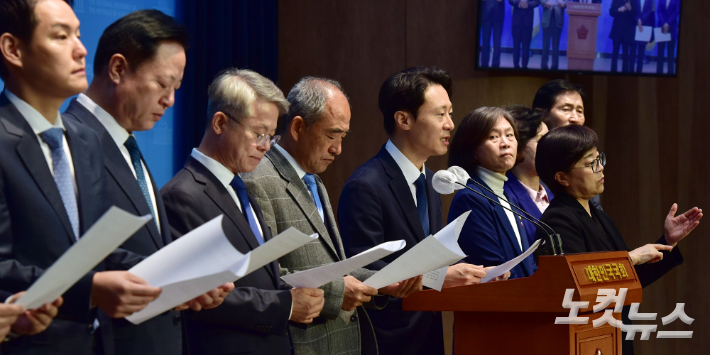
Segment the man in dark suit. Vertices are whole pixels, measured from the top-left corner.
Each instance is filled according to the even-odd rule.
[[[541,24],[543,35],[543,44],[541,62],[541,69],[548,70],[548,62],[550,47],[550,41],[552,41],[552,63],[551,70],[558,70],[560,37],[564,26],[564,20],[566,4],[566,0],[540,0],[543,8]]]
[[[371,264],[368,269],[380,270],[426,237],[439,231],[444,226],[440,196],[432,188],[433,171],[425,168],[424,163],[429,157],[446,154],[451,131],[454,127],[452,119],[452,105],[449,99],[451,91],[451,78],[446,71],[434,68],[411,68],[391,76],[380,86],[379,107],[383,114],[385,129],[390,138],[377,155],[358,168],[349,178],[339,200],[338,217],[346,254],[351,256],[387,241],[403,239],[407,242],[405,249]],[[369,311],[377,336],[380,354],[444,354],[442,319],[440,312],[403,312],[400,299],[390,297],[388,308]],[[461,263],[449,267],[443,287],[479,282],[486,272],[480,267]]]
[[[481,31],[481,43],[482,47],[481,54],[481,67],[485,68],[489,67],[491,33],[493,36],[493,56],[491,66],[496,69],[500,66],[501,46],[501,39],[503,27],[505,7],[503,0],[483,0],[481,3]]]
[[[654,0],[635,0],[639,9],[639,12],[637,16],[636,25],[642,31],[644,26],[651,27],[651,32],[656,25],[655,19]],[[635,51],[636,58],[636,73],[642,73],[646,48],[649,42],[654,42],[653,33],[651,33],[651,37],[649,41],[635,41],[635,47],[637,48],[632,47],[632,56]],[[632,70],[633,68],[633,62],[632,64]]]
[[[639,8],[639,3],[635,0],[613,0],[610,9],[610,15],[614,18],[609,37],[613,42],[611,66],[611,72],[617,72],[619,50],[621,49],[622,53],[622,72],[627,73],[632,72],[633,62],[633,56],[631,50],[632,45],[635,50],[635,33]]]
[[[535,12],[535,8],[540,4],[539,0],[508,0],[513,7],[512,27],[514,63],[514,68],[520,68],[520,51],[522,45],[522,68],[527,70],[529,58]]]
[[[107,209],[105,197],[105,177],[98,139],[93,131],[69,121],[63,121],[58,111],[64,99],[85,90],[87,84],[84,69],[85,49],[79,39],[79,22],[67,2],[56,0],[35,1],[9,0],[0,2],[0,77],[5,81],[5,90],[0,96],[0,217],[0,281],[5,291],[14,292],[25,290],[72,245]],[[151,287],[138,277],[127,272],[102,272],[105,263],[101,263],[63,294],[64,302],[57,317],[45,332],[29,337],[21,337],[2,344],[2,351],[7,354],[86,354],[111,352],[111,326],[106,317],[124,317],[142,309],[159,295],[160,289]]]
[[[206,132],[199,147],[193,150],[184,167],[161,191],[173,235],[178,237],[224,213],[223,226],[230,241],[241,253],[247,253],[272,238],[271,230],[265,222],[259,207],[248,193],[239,174],[254,170],[269,149],[279,115],[287,111],[288,103],[279,89],[269,80],[250,70],[229,69],[220,74],[209,87],[208,118]],[[236,287],[219,309],[190,313],[186,318],[187,341],[190,354],[290,354],[292,348],[288,332],[289,320],[300,323],[311,323],[323,307],[323,291],[319,289],[293,289],[281,280],[278,263],[274,261],[235,282]]]
[[[151,214],[154,218],[123,244],[122,248],[132,253],[130,258],[117,259],[115,265],[106,265],[110,269],[127,270],[172,241],[168,219],[157,187],[137,145],[133,132],[150,129],[160,117],[174,102],[174,92],[180,86],[185,64],[185,49],[188,44],[187,30],[173,18],[157,10],[139,10],[123,17],[107,27],[99,41],[94,63],[94,78],[87,92],[73,100],[64,115],[65,119],[83,124],[94,130],[99,137],[106,171],[109,204],[117,206],[124,210],[137,215]],[[113,321],[116,355],[149,354],[182,354],[182,325],[179,311],[171,310],[138,325],[119,318]],[[194,301],[192,307],[214,307],[222,300],[216,291]],[[226,285],[225,291],[232,289]]]
[[[657,74],[662,74],[664,71],[664,62],[668,62],[666,73],[671,74],[675,74],[675,52],[677,47],[679,28],[680,0],[658,0],[656,9],[658,20],[657,25],[662,28],[662,33],[671,33],[671,40],[667,42],[658,42]]]

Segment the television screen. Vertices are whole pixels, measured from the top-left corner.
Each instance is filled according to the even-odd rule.
[[[675,76],[677,72],[678,40],[681,0],[479,0],[477,57],[476,68],[480,70],[507,69],[609,73]]]

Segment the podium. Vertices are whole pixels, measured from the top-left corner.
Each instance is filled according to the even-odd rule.
[[[568,2],[566,6],[569,15],[568,36],[567,52],[568,64],[568,70],[577,70],[592,71],[596,57],[597,27],[598,18],[601,14],[601,4],[582,3],[574,2]]]
[[[403,300],[403,310],[408,311],[454,311],[454,351],[455,355],[476,354],[511,354],[532,355],[536,354],[555,355],[621,355],[622,339],[621,330],[608,324],[593,329],[592,321],[603,315],[603,311],[593,313],[598,289],[628,289],[624,304],[641,303],[642,288],[627,251],[539,257],[538,269],[531,277],[449,288],[445,288],[440,292],[433,290],[420,291]],[[555,317],[569,317],[569,309],[562,306],[566,289],[575,289],[573,301],[589,301],[589,307],[580,309],[577,317],[589,317],[588,323],[583,325],[555,324]],[[616,319],[621,319],[621,313],[614,313]],[[613,302],[608,308],[615,307]]]

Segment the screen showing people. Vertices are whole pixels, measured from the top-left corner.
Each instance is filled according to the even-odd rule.
[[[681,0],[480,0],[478,15],[477,58],[477,69],[513,69],[618,73],[627,74],[673,75],[677,74],[678,40]]]

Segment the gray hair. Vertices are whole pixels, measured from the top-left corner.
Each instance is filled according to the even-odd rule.
[[[223,71],[217,76],[209,86],[208,93],[207,117],[209,121],[217,112],[223,112],[236,119],[248,118],[252,115],[252,104],[257,100],[268,102],[276,105],[280,116],[289,111],[289,104],[282,92],[272,81],[251,70],[231,68]]]
[[[282,132],[288,130],[294,117],[299,116],[303,118],[307,128],[314,124],[321,116],[325,110],[328,98],[332,96],[334,90],[338,90],[348,99],[340,83],[332,79],[308,76],[301,79],[290,91],[287,98],[290,108],[283,121]]]

